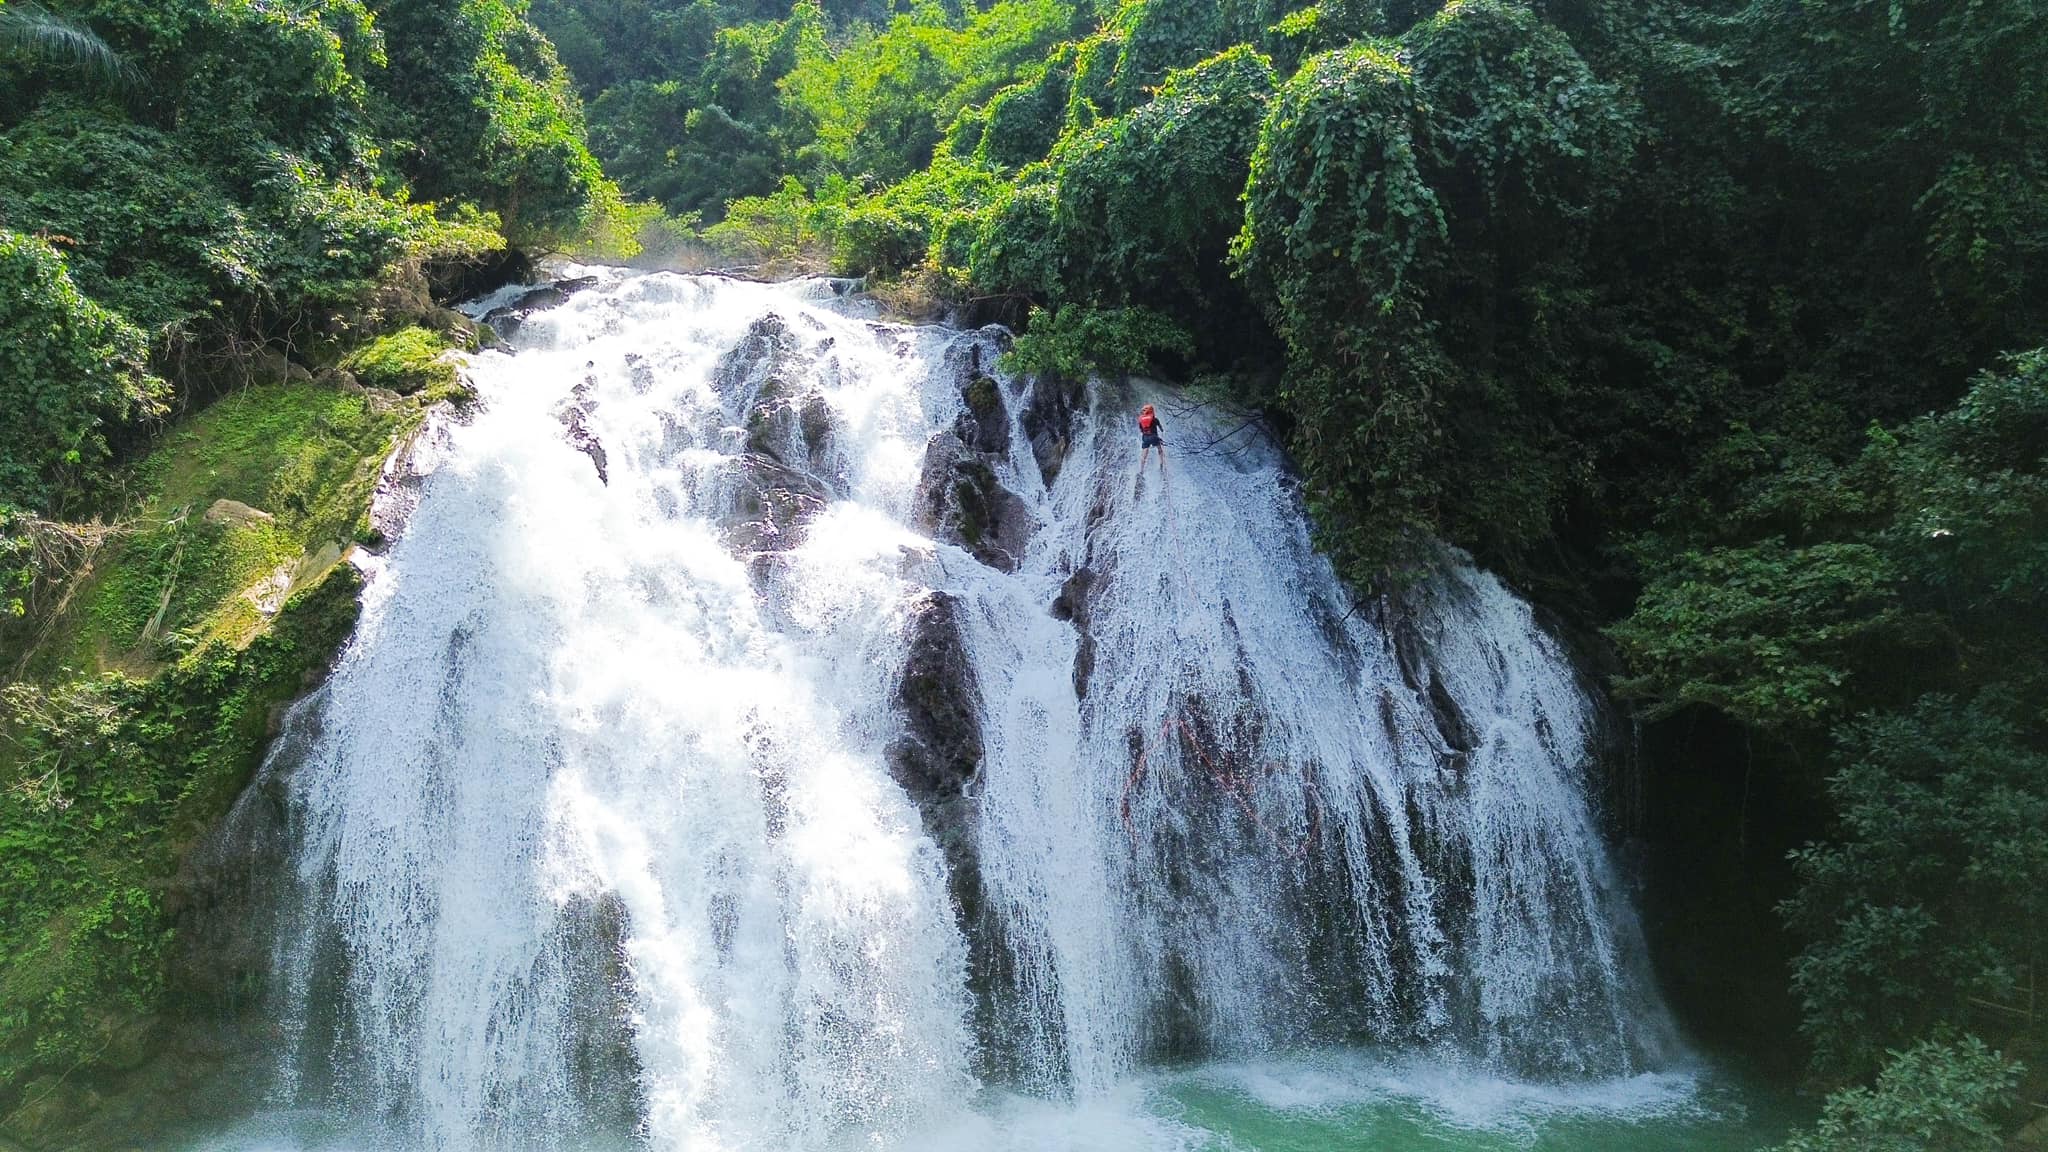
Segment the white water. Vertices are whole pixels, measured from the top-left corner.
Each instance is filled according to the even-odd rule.
[[[1039,524],[1012,574],[912,528],[912,504],[929,437],[954,424],[973,362],[994,363],[996,335],[876,324],[807,287],[609,273],[601,286],[527,322],[516,353],[478,356],[479,410],[420,454],[425,487],[404,535],[372,569],[363,624],[327,689],[299,710],[269,769],[289,794],[299,886],[279,925],[280,1104],[379,1115],[416,1147],[545,1147],[624,1134],[663,1150],[890,1147],[952,1124],[992,1085],[1050,1099],[1114,1100],[1145,1066],[1190,1057],[1236,1060],[1332,1042],[1373,1042],[1449,1066],[1576,1077],[1633,1075],[1665,1058],[1665,1027],[1587,803],[1594,715],[1565,656],[1497,580],[1466,569],[1398,604],[1353,607],[1309,542],[1281,460],[1249,431],[1195,452],[1236,425],[1147,388],[1091,387],[1064,469],[1048,491],[1021,426],[994,471]],[[911,612],[932,589],[951,594],[979,696],[983,763],[968,806],[986,910],[963,927],[948,897],[947,860],[887,765]],[[751,442],[790,461],[830,498],[789,550],[754,555],[732,528]],[[1094,671],[1076,699],[1077,627],[1048,612],[1067,577],[1085,565]],[[1136,478],[1131,413],[1148,398],[1167,409],[1168,475]],[[772,313],[795,347],[765,364],[728,357]],[[1450,748],[1421,690],[1432,675],[1463,718],[1467,751]],[[605,455],[609,484],[564,432],[573,393]],[[807,403],[831,433],[806,443],[793,414]],[[1028,387],[1003,382],[1013,424]]]

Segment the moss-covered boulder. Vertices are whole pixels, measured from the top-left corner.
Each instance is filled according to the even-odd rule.
[[[457,385],[458,377],[456,365],[442,354],[450,347],[448,335],[415,325],[377,338],[346,358],[343,365],[367,388],[381,388],[404,396],[437,388],[448,389]]]

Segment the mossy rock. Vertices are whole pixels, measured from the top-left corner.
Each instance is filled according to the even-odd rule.
[[[303,380],[240,389],[174,427],[128,478],[138,500],[124,519],[132,528],[106,544],[0,707],[0,898],[0,1057],[0,1117],[9,1134],[63,1142],[114,1112],[177,1051],[181,996],[168,961],[177,916],[164,897],[186,854],[225,815],[261,760],[273,715],[322,673],[354,625],[360,578],[344,558],[349,541],[367,533],[367,510],[386,455],[423,415],[426,393],[391,406],[363,393]]]
[[[450,346],[448,335],[415,325],[375,339],[346,358],[342,364],[366,387],[382,388],[405,396],[438,387],[445,388],[454,386],[458,377],[455,365],[440,357]]]
[[[389,446],[419,420],[428,401],[460,388],[456,383],[391,407],[374,403],[373,397],[309,381],[245,388],[226,397],[175,427],[135,471],[131,484],[145,496],[129,522],[134,528],[105,547],[66,612],[35,651],[27,668],[34,679],[54,679],[65,669],[90,674],[112,670],[148,677],[180,653],[215,639],[241,646],[262,626],[304,559],[329,541],[363,541],[370,535],[366,512]],[[206,513],[224,504],[235,511],[210,521]]]

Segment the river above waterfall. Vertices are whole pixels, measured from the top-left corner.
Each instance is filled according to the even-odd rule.
[[[1315,551],[1284,456],[1228,404],[1151,384],[1016,379],[999,367],[1007,333],[887,323],[821,281],[779,285],[595,269],[592,287],[505,322],[511,346],[475,357],[476,410],[428,431],[381,498],[394,541],[367,556],[364,619],[329,683],[294,711],[239,821],[285,860],[268,915],[275,962],[259,1008],[276,1043],[251,1121],[201,1147],[467,1149],[618,1147],[808,1152],[847,1148],[1744,1148],[1774,1134],[1688,1053],[1662,1006],[1596,804],[1612,734],[1594,691],[1530,608],[1490,575],[1460,564],[1395,598],[1354,601]],[[1131,417],[1147,401],[1166,413],[1167,469],[1139,475]]]

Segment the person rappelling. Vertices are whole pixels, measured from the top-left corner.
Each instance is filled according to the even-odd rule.
[[[1142,473],[1152,450],[1156,448],[1159,452],[1160,470],[1163,475],[1165,456],[1163,440],[1161,436],[1162,426],[1152,404],[1145,404],[1138,415],[1138,424],[1142,443],[1140,473]]]

